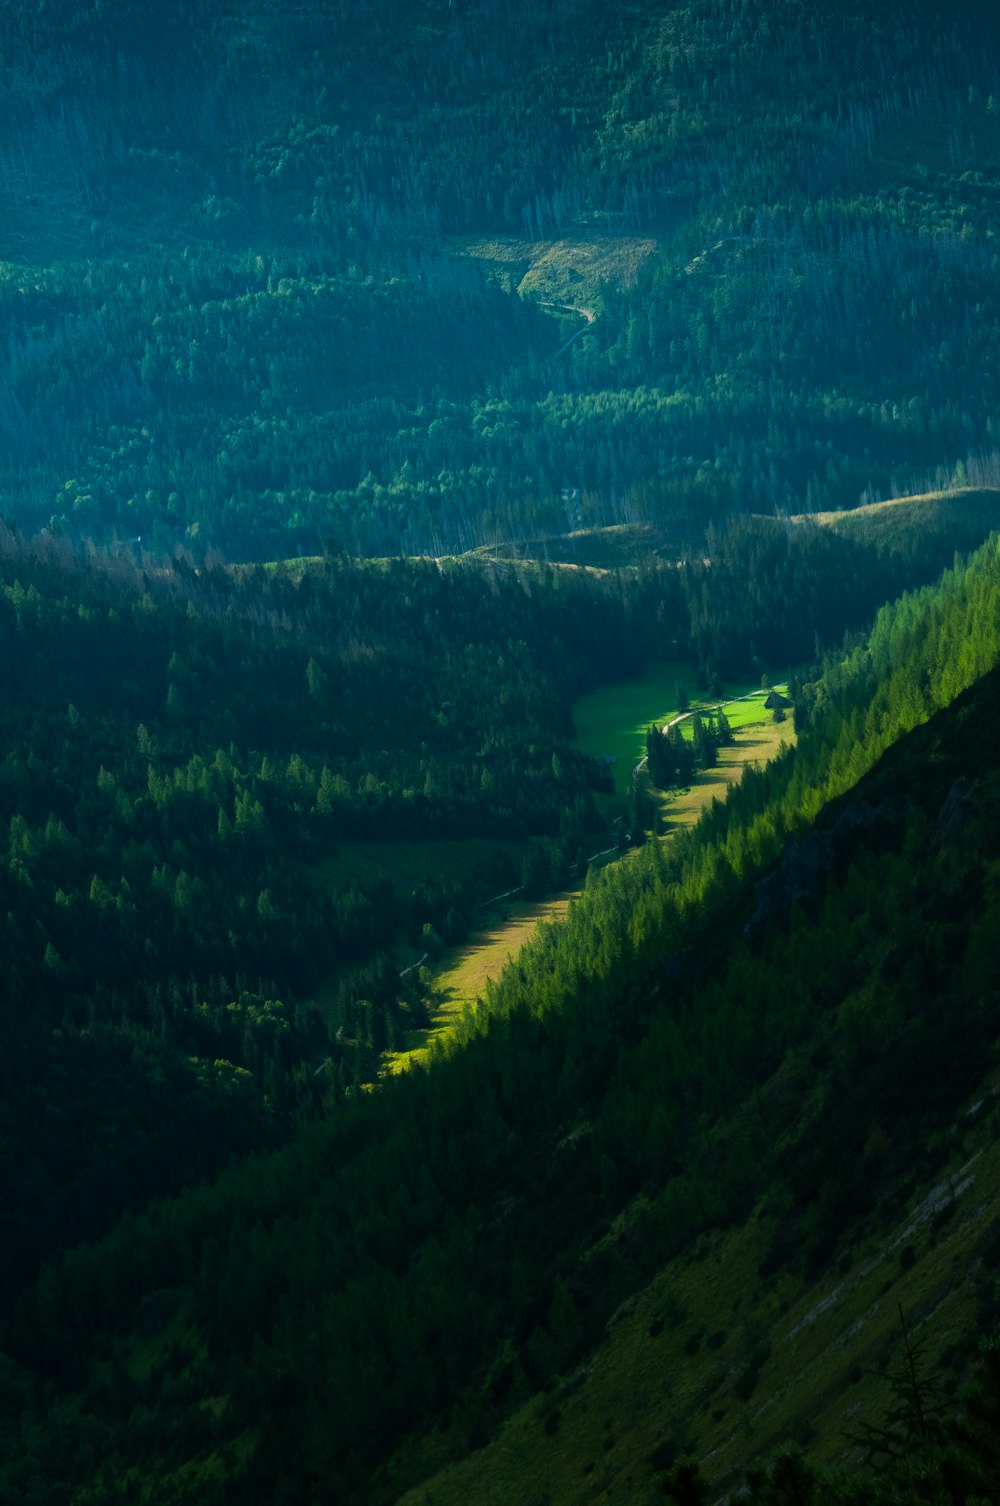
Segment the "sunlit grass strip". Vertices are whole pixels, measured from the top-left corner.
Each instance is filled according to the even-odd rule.
[[[690,703],[688,710],[708,713],[721,703],[718,698],[707,698],[697,687],[695,669],[686,661],[664,660],[648,664],[638,676],[603,688],[579,699],[573,707],[577,746],[594,758],[615,758],[609,769],[617,794],[627,793],[634,768],[644,758],[646,730],[650,724],[663,727],[683,714],[678,704],[678,685],[684,688]],[[721,702],[733,730],[760,722],[770,718],[763,704],[769,691],[745,683],[724,685]],[[680,723],[686,736],[690,736],[690,720]]]
[[[700,771],[690,787],[675,793],[653,791],[659,810],[662,834],[668,836],[676,828],[694,826],[703,810],[715,799],[724,800],[731,785],[740,781],[746,767],[756,764],[763,765],[779,754],[782,744],[794,745],[796,737],[790,716],[784,723],[776,724],[770,721],[741,725],[735,745],[719,750],[717,765],[711,769]]]
[[[386,1054],[384,1070],[390,1073],[406,1070],[409,1066],[427,1060],[435,1042],[448,1034],[453,1026],[484,992],[487,980],[498,978],[507,963],[515,959],[523,946],[533,939],[540,923],[559,921],[566,915],[574,891],[567,891],[550,899],[507,905],[505,918],[496,918],[460,945],[445,953],[433,974],[433,1022],[430,1030],[415,1030],[409,1033],[400,1051]]]

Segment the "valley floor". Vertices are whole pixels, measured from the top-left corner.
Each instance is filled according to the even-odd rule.
[[[689,788],[673,793],[659,795],[659,812],[663,833],[668,836],[673,829],[693,825],[713,799],[725,800],[730,785],[739,782],[746,767],[756,763],[765,764],[779,753],[782,747],[794,745],[796,735],[790,719],[778,725],[772,722],[750,723],[736,730],[736,741],[732,746],[718,750],[718,763],[714,768],[702,770]]]
[[[400,1050],[386,1054],[384,1070],[392,1074],[428,1061],[436,1045],[443,1041],[483,994],[488,981],[497,979],[506,967],[535,936],[540,925],[556,923],[564,917],[574,896],[582,892],[578,887],[538,901],[509,902],[465,942],[448,950],[434,970],[431,988],[432,1020],[430,1028],[409,1030]],[[718,750],[717,766],[699,771],[691,786],[672,792],[653,791],[657,804],[660,839],[666,839],[676,830],[694,825],[713,800],[724,800],[731,785],[738,783],[747,767],[765,764],[796,739],[791,719],[777,725],[771,720],[755,722],[749,720],[763,704],[763,692],[758,702],[740,701],[734,744]]]

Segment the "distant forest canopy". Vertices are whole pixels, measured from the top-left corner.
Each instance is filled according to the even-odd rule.
[[[913,490],[998,447],[1000,312],[996,208],[1000,186],[1000,41],[990,7],[905,0],[877,13],[857,0],[815,5],[691,0],[629,8],[579,0],[541,8],[524,0],[370,4],[197,0],[155,11],[139,0],[102,4],[10,0],[0,15],[8,87],[0,104],[0,320],[0,508],[24,526],[95,537],[139,537],[159,550],[214,545],[236,560],[345,549],[354,554],[440,553],[592,523],[653,518],[687,542],[734,513],[844,508],[864,497]]]

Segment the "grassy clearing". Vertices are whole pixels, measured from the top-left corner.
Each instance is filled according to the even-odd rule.
[[[610,756],[618,760],[610,770],[618,796],[627,793],[634,768],[645,755],[645,736],[650,723],[662,727],[681,715],[677,703],[677,686],[683,685],[689,698],[691,710],[710,710],[720,703],[704,699],[697,689],[694,667],[684,661],[666,660],[650,663],[638,676],[603,688],[579,699],[573,707],[577,746],[594,758]],[[725,713],[733,730],[767,720],[770,714],[762,707],[767,691],[733,685],[722,687]],[[682,732],[690,737],[690,721],[681,723]]]
[[[725,704],[723,709],[731,727],[735,732],[746,726],[770,723],[772,714],[764,708],[764,703],[770,691],[759,690]],[[787,681],[774,687],[787,696]]]
[[[470,551],[459,558],[492,559],[500,558],[543,567],[583,569],[602,576],[609,571],[634,567],[641,561],[653,558],[676,561],[682,552],[684,543],[650,524],[621,524],[604,527],[582,528],[573,531],[495,545],[484,545]]]
[[[546,552],[550,540],[531,540],[523,541],[511,540],[500,544],[479,546],[461,555],[449,557],[460,562],[471,562],[482,565],[487,564],[492,567],[511,567],[522,577],[531,574],[539,575],[548,568],[583,573],[600,579],[611,573],[608,567],[585,563],[570,559],[550,558]]]
[[[863,543],[886,546],[901,543],[909,536],[923,538],[939,536],[952,538],[956,547],[969,547],[1000,525],[1000,489],[968,487],[889,499],[840,512],[824,512],[791,518],[794,524],[817,523]]]
[[[694,825],[705,808],[715,799],[724,800],[731,784],[738,783],[747,767],[756,764],[763,765],[778,754],[783,746],[795,745],[795,731],[789,718],[783,724],[775,724],[771,721],[742,726],[734,745],[719,750],[717,764],[714,768],[700,771],[692,787],[673,793],[652,791],[657,801],[662,834],[667,835],[675,829]]]
[[[534,936],[540,923],[559,921],[565,916],[575,891],[568,891],[544,900],[508,905],[504,912],[474,934],[464,943],[448,951],[433,972],[433,1023],[430,1030],[411,1031],[400,1051],[386,1055],[385,1069],[389,1074],[405,1070],[412,1064],[427,1060],[434,1045],[450,1032],[455,1022],[484,993],[487,980],[497,978],[506,966]]]
[[[862,1420],[879,1423],[891,1398],[886,1375],[901,1363],[898,1307],[902,1306],[912,1340],[923,1342],[930,1371],[947,1374],[947,1353],[957,1337],[976,1331],[976,1271],[995,1262],[1000,1191],[1000,1145],[983,1122],[976,1143],[956,1143],[953,1165],[913,1197],[907,1210],[854,1246],[851,1258],[810,1281],[790,1268],[763,1279],[758,1270],[766,1245],[766,1227],[754,1216],[738,1229],[705,1236],[620,1307],[586,1365],[547,1394],[522,1405],[487,1446],[456,1461],[448,1438],[440,1439],[437,1472],[403,1497],[399,1506],[501,1506],[511,1501],[538,1499],[538,1483],[544,1481],[546,1506],[581,1506],[595,1502],[650,1506],[664,1499],[654,1475],[680,1453],[694,1454],[712,1481],[711,1500],[737,1489],[744,1467],[797,1443],[814,1462],[843,1465],[861,1462],[850,1433]],[[623,1215],[609,1239],[628,1238],[640,1206]]]
[[[579,699],[573,707],[577,746],[594,758],[614,757],[617,761],[610,770],[617,794],[624,795],[628,790],[634,768],[644,755],[646,730],[651,722],[662,725],[677,715],[677,685],[682,683],[692,701],[696,693],[695,672],[690,663],[674,660],[651,662],[638,676],[602,688]]]
[[[454,241],[455,253],[481,261],[522,296],[587,308],[596,313],[602,308],[601,288],[604,283],[618,288],[633,286],[643,261],[657,248],[657,241],[649,237],[617,237],[582,230],[572,237],[544,242],[531,242],[509,237]]]
[[[949,504],[956,499],[970,495],[971,488],[958,491],[935,491],[909,496],[896,497],[840,511],[833,510],[807,514],[794,515],[789,521],[796,524],[814,522],[823,526],[844,525],[885,516],[890,509],[900,508],[918,510],[927,505]]]
[[[770,691],[758,690],[733,700],[697,703],[694,709],[708,716],[721,704],[732,731],[738,731],[743,728],[771,722],[772,714],[763,705]],[[688,714],[679,724],[683,736],[690,740],[693,735],[692,717]],[[787,683],[774,687],[787,696]]]

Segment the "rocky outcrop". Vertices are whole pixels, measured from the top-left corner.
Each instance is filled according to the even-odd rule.
[[[803,836],[788,841],[778,867],[756,885],[756,908],[743,933],[744,940],[752,940],[772,917],[787,912],[793,903],[818,898],[824,893],[831,875],[842,866],[847,851],[859,834],[868,832],[888,819],[892,813],[884,803],[874,804],[861,800],[844,806],[829,829],[814,829]]]

